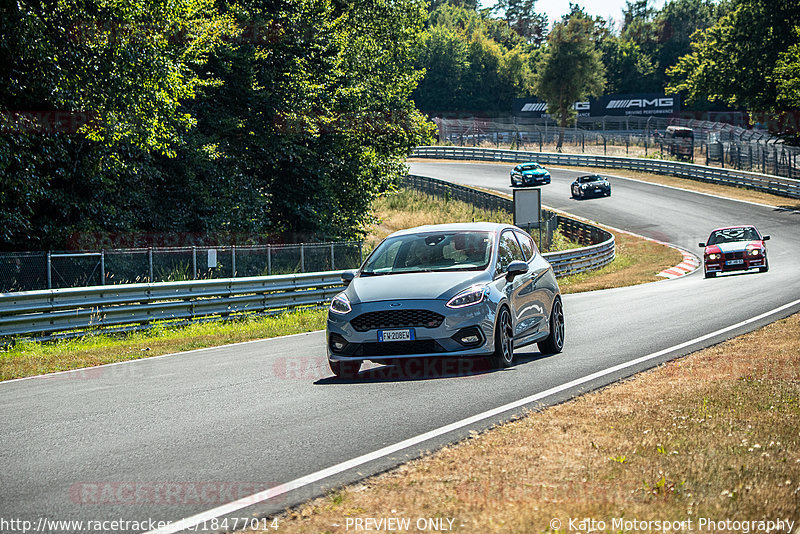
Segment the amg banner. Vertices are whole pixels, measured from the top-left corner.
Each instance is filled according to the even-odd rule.
[[[624,116],[647,116],[651,115],[666,116],[677,114],[680,110],[680,95],[666,95],[654,93],[618,94],[604,96],[574,103],[573,107],[581,117]],[[535,97],[515,99],[513,103],[513,115],[523,118],[541,118],[547,116],[547,103]]]

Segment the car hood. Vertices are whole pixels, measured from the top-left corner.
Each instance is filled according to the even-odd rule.
[[[548,171],[544,169],[537,169],[539,170],[534,170],[522,171],[523,176],[524,175],[531,175],[536,176],[541,175],[548,174]]]
[[[741,251],[745,250],[747,246],[751,246],[761,248],[763,245],[761,241],[741,241],[737,242],[722,243],[713,245],[713,247],[717,247],[721,252],[726,253],[737,251]]]
[[[390,300],[436,299],[449,299],[464,289],[472,285],[492,281],[487,271],[447,271],[445,272],[409,273],[373,276],[356,277],[347,288],[346,293],[352,304]]]

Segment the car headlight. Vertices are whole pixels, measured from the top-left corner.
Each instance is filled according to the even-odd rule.
[[[331,312],[338,314],[345,314],[349,313],[352,309],[349,300],[345,294],[346,293],[340,293],[334,297],[332,301],[329,308]]]
[[[762,253],[760,248],[752,248],[749,252],[750,255],[753,256],[757,256]]]
[[[475,287],[471,287],[461,292],[448,301],[446,305],[447,307],[455,309],[474,305],[482,302],[488,293],[488,287],[484,286],[479,286]]]
[[[707,259],[712,260],[717,260],[721,258],[721,254],[716,253],[712,253],[707,255]]]

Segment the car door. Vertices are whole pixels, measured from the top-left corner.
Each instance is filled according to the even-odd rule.
[[[515,232],[529,266],[530,284],[522,293],[522,297],[526,300],[528,320],[530,327],[526,329],[525,334],[536,334],[543,330],[549,318],[548,314],[555,296],[545,277],[550,268],[549,263],[542,257],[530,235],[525,232],[519,230]]]
[[[532,316],[530,308],[530,296],[532,292],[531,273],[527,272],[514,278],[510,283],[506,281],[503,289],[510,305],[512,317],[514,318],[514,338],[518,337],[531,328]],[[521,248],[513,230],[506,230],[501,234],[498,251],[497,276],[504,276],[510,263],[517,260],[526,261]]]

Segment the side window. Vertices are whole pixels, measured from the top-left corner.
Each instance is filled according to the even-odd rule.
[[[530,261],[537,252],[536,246],[532,238],[527,234],[520,232],[515,232],[517,237],[525,256],[526,261]]]
[[[397,239],[395,243],[390,244],[387,250],[378,259],[371,268],[374,271],[391,270],[396,260],[399,250],[403,243],[401,239]]]
[[[506,231],[501,236],[499,247],[499,251],[497,267],[497,275],[502,274],[506,272],[509,264],[515,260],[520,260],[525,261],[519,245],[512,231]]]

